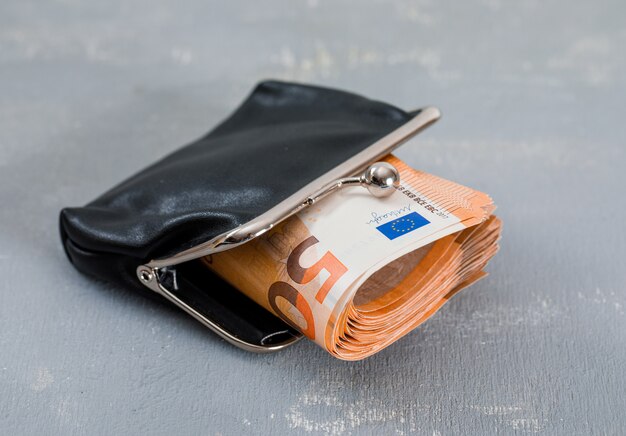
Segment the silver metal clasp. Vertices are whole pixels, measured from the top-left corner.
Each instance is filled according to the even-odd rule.
[[[156,259],[137,267],[136,274],[142,284],[161,295],[229,342],[248,351],[261,352],[278,351],[296,342],[300,337],[291,338],[279,344],[261,345],[246,342],[222,327],[189,303],[180,298],[174,291],[165,287],[162,282],[161,277],[166,270],[176,265],[230,249],[245,243],[261,235],[286,219],[330,194],[348,186],[364,186],[374,196],[383,197],[391,194],[400,183],[400,175],[396,168],[385,162],[376,162],[441,117],[439,110],[433,107],[428,107],[419,111],[415,117],[362,151],[296,192],[260,216],[232,230],[219,235],[208,241],[164,259]]]

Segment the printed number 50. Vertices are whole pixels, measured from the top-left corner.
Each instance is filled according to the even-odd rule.
[[[322,303],[334,285],[348,270],[331,252],[326,252],[319,261],[308,268],[303,268],[300,264],[300,260],[304,252],[310,247],[319,242],[314,236],[310,236],[296,247],[289,256],[287,260],[287,273],[292,280],[299,284],[307,284],[319,275],[324,268],[330,275],[317,292],[315,297],[318,302]],[[310,306],[303,297],[294,287],[287,283],[278,281],[270,286],[268,297],[270,305],[284,320],[289,321],[289,317],[286,316],[276,303],[277,297],[282,297],[291,303],[300,313],[308,325],[302,332],[313,340],[315,335],[314,321]]]

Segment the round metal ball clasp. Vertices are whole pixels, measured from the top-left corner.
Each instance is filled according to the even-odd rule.
[[[362,177],[362,183],[365,184],[369,192],[376,197],[385,197],[391,195],[400,183],[400,175],[398,170],[392,165],[386,162],[376,162],[367,168]]]

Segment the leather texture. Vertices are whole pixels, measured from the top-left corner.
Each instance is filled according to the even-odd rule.
[[[85,206],[62,209],[60,216],[61,237],[68,257],[77,269],[93,276],[156,295],[139,283],[135,275],[136,267],[153,259],[166,257],[211,239],[260,215],[307,184],[359,152],[409,120],[413,115],[387,104],[339,90],[285,82],[268,81],[260,83],[236,111],[207,135],[167,156],[119,184]],[[236,333],[245,336],[264,337],[286,327],[280,320],[276,326],[262,317],[250,327],[242,319],[238,292],[216,276],[195,274],[195,284],[189,287],[198,299],[215,294],[234,296],[232,305],[225,299],[213,312]]]

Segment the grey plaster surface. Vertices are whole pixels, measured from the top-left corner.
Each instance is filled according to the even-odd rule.
[[[325,434],[544,434],[549,435],[624,434],[626,403],[626,246],[625,217],[626,9],[622,1],[529,1],[473,0],[460,2],[323,0],[211,1],[137,0],[79,1],[2,0],[0,12],[0,434],[154,434],[158,435]],[[57,215],[62,206],[83,204],[123,178],[203,133],[229,113],[259,80],[266,78],[297,80],[345,88],[408,108],[434,103],[445,113],[440,123],[401,149],[398,155],[413,166],[491,193],[506,227],[500,253],[489,267],[490,277],[456,297],[421,328],[377,355],[355,364],[337,361],[313,344],[303,342],[279,354],[258,356],[237,350],[176,311],[80,275],[67,262],[58,239]]]

